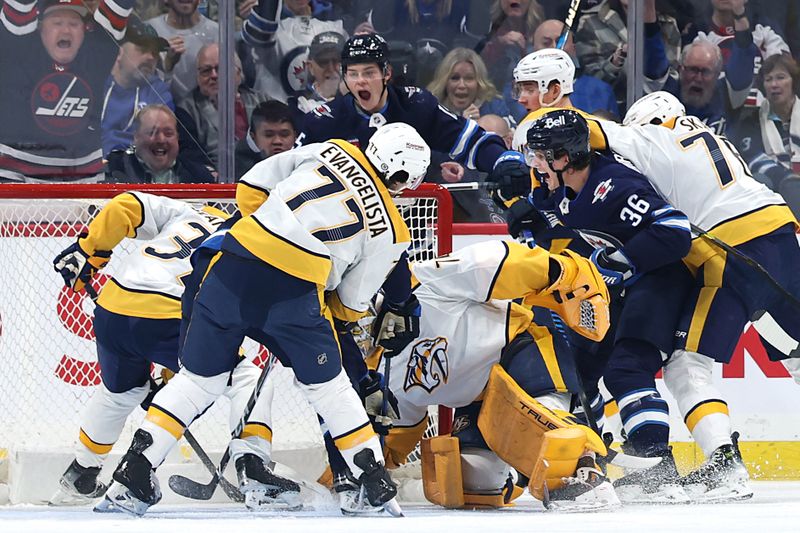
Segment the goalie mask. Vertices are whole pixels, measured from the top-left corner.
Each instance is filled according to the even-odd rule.
[[[537,82],[539,90],[539,102],[541,106],[546,107],[542,99],[553,81],[560,83],[561,93],[556,100],[573,92],[573,83],[575,75],[575,65],[568,53],[562,50],[553,48],[547,48],[532,53],[522,58],[513,70],[513,98],[519,98],[518,84],[525,82]]]
[[[365,151],[366,156],[382,177],[391,194],[396,194],[405,189],[416,189],[422,181],[430,164],[431,154],[430,148],[415,129],[406,123],[392,123],[381,126],[371,138]]]
[[[643,97],[638,100],[630,107],[625,116],[623,121],[623,125],[627,126],[631,125],[662,124],[676,117],[684,116],[686,112],[684,105],[673,95],[664,91],[657,91]]]

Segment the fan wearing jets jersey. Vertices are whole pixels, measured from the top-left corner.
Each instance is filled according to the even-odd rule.
[[[661,198],[643,175],[620,157],[591,151],[588,124],[581,114],[569,109],[549,110],[532,123],[527,134],[526,158],[544,180],[531,194],[529,201],[539,214],[538,221],[529,227],[535,232],[556,224],[575,230],[595,246],[591,258],[614,291],[612,306],[612,332],[602,345],[587,346],[573,341],[584,381],[593,392],[600,375],[620,407],[628,448],[639,455],[664,458],[646,478],[635,473],[614,482],[622,501],[640,500],[674,502],[688,501],[688,497],[677,484],[678,475],[668,443],[668,408],[655,387],[654,375],[662,367],[662,354],[671,354],[676,323],[691,282],[690,274],[680,261],[689,250],[691,239],[687,217]]]
[[[799,224],[781,197],[753,179],[746,164],[728,140],[715,134],[699,120],[686,114],[683,105],[669,93],[657,92],[640,99],[629,110],[622,125],[599,120],[610,148],[628,159],[645,174],[662,197],[685,213],[691,222],[758,262],[779,284],[796,297],[800,296],[800,250],[795,234]],[[699,497],[707,500],[748,497],[753,494],[747,483],[748,476],[731,431],[727,405],[711,382],[713,360],[724,363],[730,361],[740,332],[756,312],[766,311],[791,338],[800,339],[800,321],[797,309],[788,303],[786,296],[774,290],[750,267],[700,237],[694,239],[686,261],[696,272],[696,284],[689,298],[677,331],[678,347],[664,370],[665,383],[676,398],[688,427],[708,458],[708,463],[682,480],[687,486],[700,487]],[[755,324],[765,342],[771,360],[783,360],[789,354],[770,342],[757,319]],[[797,365],[785,363],[798,381]]]
[[[574,363],[563,339],[538,323],[530,305],[555,309],[573,329],[593,340],[602,340],[608,327],[608,292],[594,264],[570,251],[558,254],[512,242],[491,241],[469,246],[446,257],[413,265],[414,294],[420,305],[419,336],[391,358],[389,386],[396,399],[398,417],[386,440],[388,464],[401,464],[420,439],[427,425],[427,406],[444,405],[456,407],[453,434],[422,441],[423,480],[426,496],[431,502],[448,507],[502,507],[518,495],[509,479],[510,466],[530,479],[530,490],[537,498],[571,509],[608,506],[620,503],[612,487],[595,465],[595,454],[606,455],[605,444],[587,426],[580,426],[568,412],[571,393],[578,391]],[[512,302],[511,298],[524,298],[524,306]],[[382,361],[369,361],[382,369]],[[549,320],[549,312],[542,308],[543,316]]]
[[[345,141],[335,140],[301,147],[260,162],[242,177],[237,189],[237,203],[242,217],[223,238],[220,252],[212,262],[198,292],[181,354],[182,369],[154,398],[133,443],[116,470],[105,498],[118,509],[140,515],[161,499],[155,471],[191,421],[202,413],[221,393],[236,362],[235,352],[245,335],[261,343],[292,369],[304,396],[326,423],[336,444],[371,505],[397,512],[396,487],[384,469],[381,447],[358,396],[342,369],[341,354],[332,319],[355,320],[367,311],[370,300],[410,243],[410,235],[390,196],[420,183],[430,162],[430,149],[412,127],[402,123],[385,125],[374,134],[364,153]],[[245,470],[239,477],[245,480],[255,474]]]
[[[220,226],[227,215],[210,207],[198,208],[179,200],[137,192],[129,192],[113,197],[89,225],[86,233],[56,257],[54,265],[64,278],[66,285],[77,292],[83,290],[95,273],[109,261],[112,250],[126,238],[144,241],[137,249],[116,263],[113,275],[102,289],[96,302],[93,325],[102,382],[84,410],[75,451],[75,458],[61,478],[59,493],[54,496],[52,503],[85,502],[102,496],[107,486],[97,479],[103,463],[120,435],[127,418],[139,404],[146,405],[154,393],[150,376],[150,366],[154,363],[163,367],[171,374],[179,370],[178,357],[181,336],[182,300],[187,273],[191,273],[190,256],[192,251]],[[240,360],[233,371],[232,384],[225,392],[232,401],[230,424],[235,427],[260,372],[250,361]]]

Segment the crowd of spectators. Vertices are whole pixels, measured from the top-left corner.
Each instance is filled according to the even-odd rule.
[[[511,73],[519,60],[534,51],[555,47],[563,28],[570,0],[235,0],[235,81],[234,116],[235,176],[219,176],[218,146],[220,110],[219,93],[219,14],[222,2],[209,0],[0,0],[0,118],[0,182],[59,182],[198,183],[235,180],[260,160],[291,148],[303,135],[303,118],[348,90],[342,79],[340,56],[345,41],[352,35],[377,32],[389,42],[393,83],[427,88],[447,111],[476,121],[511,143],[515,127],[529,111],[525,94],[516,99]],[[643,0],[643,84],[645,91],[666,90],[677,96],[689,111],[730,139],[743,155],[755,177],[783,195],[796,213],[800,213],[800,106],[796,105],[800,88],[800,0]],[[629,0],[584,0],[564,48],[577,70],[569,100],[572,106],[618,120],[627,108],[628,37],[627,14]],[[475,190],[458,201],[460,220],[496,221],[500,214]],[[448,154],[440,153],[427,179],[435,182],[484,180],[478,171],[448,172]]]

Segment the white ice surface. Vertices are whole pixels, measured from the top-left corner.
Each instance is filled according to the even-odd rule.
[[[648,505],[628,506],[615,511],[571,514],[547,512],[536,502],[526,498],[517,507],[501,511],[450,511],[428,505],[404,505],[405,518],[365,518],[343,517],[335,509],[309,510],[293,513],[254,514],[234,505],[191,505],[155,506],[144,518],[92,513],[88,507],[64,508],[24,505],[0,507],[0,533],[28,532],[135,533],[222,533],[234,531],[276,532],[354,533],[358,532],[381,533],[396,532],[484,533],[497,531],[507,533],[534,531],[541,533],[635,531],[643,533],[658,532],[736,532],[763,533],[799,531],[798,516],[800,509],[800,482],[756,482],[754,499],[737,503],[670,506]]]

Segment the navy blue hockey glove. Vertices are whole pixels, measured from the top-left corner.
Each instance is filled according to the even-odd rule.
[[[421,307],[415,295],[412,294],[406,302],[400,305],[384,302],[373,323],[372,330],[372,336],[376,344],[384,348],[383,356],[389,358],[398,354],[409,344],[419,336]]]
[[[538,210],[529,202],[527,198],[522,198],[514,202],[505,214],[509,234],[517,240],[522,235],[527,239],[529,237],[533,238],[539,232],[548,227]]]
[[[384,387],[382,374],[374,370],[369,370],[367,374],[359,381],[359,389],[360,395],[364,403],[365,409],[376,433],[387,436],[392,426],[394,419],[399,419],[397,399],[389,389]],[[383,412],[384,398],[384,394],[386,394],[386,413]]]
[[[487,181],[492,198],[497,205],[503,209],[508,209],[510,200],[522,196],[527,196],[531,190],[530,168],[526,165],[524,157],[521,153],[514,151],[506,151],[495,162],[492,172],[488,176]]]
[[[605,247],[607,248],[597,249],[591,255],[590,260],[594,263],[605,282],[609,286],[613,286],[628,285],[638,278],[635,267],[625,255],[620,251],[612,247]]]
[[[81,245],[81,239],[87,235],[83,232],[76,241],[57,255],[53,261],[54,270],[63,276],[65,285],[77,292],[81,291],[97,272],[105,266],[110,259],[112,252],[98,250],[91,256]]]

